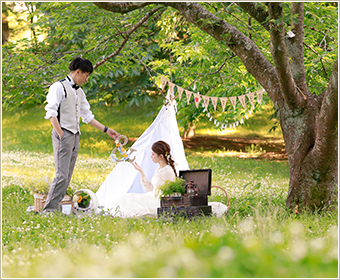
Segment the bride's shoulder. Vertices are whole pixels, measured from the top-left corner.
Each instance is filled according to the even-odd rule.
[[[162,167],[158,167],[158,170],[164,172],[166,172],[170,170],[172,171],[173,170],[170,165],[167,165],[163,167],[161,168]]]

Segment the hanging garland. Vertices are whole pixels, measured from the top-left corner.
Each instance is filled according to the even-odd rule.
[[[216,111],[218,100],[220,100],[222,107],[222,111],[224,113],[226,105],[229,99],[235,111],[237,100],[238,99],[245,110],[247,109],[245,96],[247,97],[253,109],[254,109],[254,99],[255,93],[257,96],[257,101],[260,105],[262,102],[263,94],[265,90],[263,88],[251,93],[246,94],[238,96],[226,97],[215,97],[207,96],[196,93],[186,90],[179,86],[167,80],[165,77],[161,76],[161,86],[163,90],[168,83],[171,92],[174,92],[174,88],[177,87],[178,94],[175,98],[179,98],[180,101],[184,92],[185,92],[187,99],[187,103],[189,106],[190,102],[191,96],[194,96],[195,105],[196,105],[197,109],[202,98],[206,109],[211,101],[214,107],[215,111]]]
[[[177,88],[178,94],[175,98],[179,98],[180,101],[185,91],[188,106],[190,103],[191,96],[194,96],[194,101],[197,108],[198,108],[200,101],[203,100],[202,107],[204,108],[203,113],[205,113],[209,119],[209,121],[213,121],[216,126],[222,128],[220,129],[234,128],[245,122],[243,116],[240,121],[237,121],[233,123],[223,123],[214,118],[211,114],[207,109],[211,101],[213,105],[215,111],[216,111],[218,100],[220,100],[222,107],[222,112],[224,112],[226,105],[229,99],[235,111],[237,100],[239,100],[244,109],[247,110],[246,99],[246,95],[254,111],[255,106],[254,103],[254,99],[255,93],[257,96],[257,101],[260,105],[262,102],[263,94],[265,90],[263,88],[251,93],[246,94],[238,96],[226,97],[217,97],[207,96],[196,93],[186,90],[179,86],[169,81],[165,77],[161,76],[161,87],[163,91],[167,84],[169,85],[169,89],[173,94],[175,86]],[[247,120],[252,113],[250,109],[247,114],[244,115]]]
[[[184,91],[187,99],[187,105],[190,105],[191,96],[194,96],[194,101],[197,109],[198,108],[200,101],[203,100],[202,106],[204,107],[203,113],[207,112],[206,114],[210,121],[213,121],[216,126],[222,129],[227,129],[229,125],[230,129],[234,128],[240,124],[244,124],[244,118],[242,117],[240,121],[237,121],[233,123],[223,123],[216,120],[207,109],[211,101],[213,105],[215,111],[216,111],[218,100],[220,100],[222,107],[222,112],[224,112],[226,105],[229,100],[233,106],[234,110],[236,109],[237,100],[239,100],[244,109],[247,110],[246,99],[246,95],[254,111],[255,106],[254,101],[255,93],[257,97],[257,103],[262,104],[263,93],[266,91],[263,88],[258,90],[257,91],[242,95],[229,97],[219,97],[207,96],[192,92],[181,87],[170,81],[161,75],[161,88],[163,91],[168,83],[169,87],[169,91],[174,94],[174,88],[177,87],[178,95],[173,98],[179,98],[179,102],[182,98]],[[155,82],[145,63],[136,55],[136,57],[143,65],[147,71],[160,93],[164,96],[164,95]],[[248,115],[252,114],[252,110],[248,110],[248,114],[245,114],[245,118],[248,119]]]
[[[242,117],[240,121],[237,120],[236,122],[232,123],[224,123],[220,122],[212,116],[210,112],[208,111],[204,105],[203,103],[202,106],[204,108],[203,113],[207,112],[206,115],[209,119],[209,121],[214,122],[214,125],[216,125],[216,127],[220,127],[222,129],[228,129],[228,126],[230,129],[234,128],[239,125],[244,123],[244,118]],[[247,116],[252,114],[251,110],[250,109],[248,113],[249,114],[245,114],[245,117],[246,119],[250,118]]]

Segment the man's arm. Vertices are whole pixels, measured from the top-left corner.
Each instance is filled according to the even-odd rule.
[[[108,128],[99,122],[95,119],[92,120],[88,123],[95,128],[104,132],[105,128],[107,128],[107,129],[106,133],[111,137],[114,139],[116,139],[121,135],[114,130],[110,128]]]
[[[53,127],[58,134],[60,138],[61,139],[63,135],[63,130],[62,130],[59,122],[57,117],[51,117],[50,120]]]

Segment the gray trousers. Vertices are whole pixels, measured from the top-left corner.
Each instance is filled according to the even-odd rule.
[[[56,176],[52,183],[50,187],[45,206],[43,211],[48,212],[54,211],[58,210],[59,203],[65,195],[72,176],[79,149],[79,133],[74,134],[67,130],[63,129],[63,135],[61,139],[57,133],[53,128],[52,131],[52,141],[53,147]]]

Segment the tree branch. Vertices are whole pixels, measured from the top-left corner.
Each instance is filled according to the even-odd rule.
[[[318,30],[314,27],[308,27],[312,30],[320,33],[331,40],[332,41],[337,45],[338,45],[337,42],[338,41],[335,41],[333,37],[331,37],[325,33],[319,30]]]
[[[329,62],[327,60],[323,59],[324,58],[319,54],[310,46],[305,43],[304,42],[304,46],[305,46],[318,56],[322,65],[323,70],[327,78],[329,79],[327,72],[323,63],[323,60],[325,60],[328,64]]]
[[[268,11],[270,16],[271,36],[271,42],[272,46],[271,51],[276,71],[280,84],[280,88],[284,98],[286,104],[292,109],[302,106],[304,104],[303,100],[304,100],[300,94],[297,94],[297,90],[294,82],[288,58],[287,50],[285,42],[285,32],[283,18],[282,3],[274,2],[270,2],[268,5]]]
[[[270,28],[268,18],[269,16],[267,11],[257,2],[237,2],[236,4],[240,7],[247,13],[257,21],[268,31],[270,30]]]
[[[295,82],[299,89],[307,95],[310,95],[311,93],[307,85],[306,80],[305,69],[304,64],[303,41],[304,29],[303,31],[304,11],[304,3],[300,2],[292,2],[291,15],[292,22],[291,25],[292,31],[295,35],[295,37],[286,39],[287,52],[289,57],[291,58],[290,63],[290,68]],[[298,21],[295,23],[294,19]]]
[[[93,4],[101,8],[112,12],[124,14],[143,7],[147,6],[151,4],[160,4],[156,2],[93,2]]]
[[[228,9],[224,9],[226,13],[230,14],[232,16],[245,25],[250,30],[248,31],[252,31],[257,35],[264,41],[268,42],[268,40],[264,38],[259,34],[256,31],[252,26],[251,28],[251,25],[245,22],[238,17],[232,13],[228,11],[226,10]],[[251,19],[250,17],[249,19]]]
[[[313,154],[317,157],[319,156],[325,161],[317,164],[326,164],[330,161],[328,157],[322,155],[329,155],[330,153],[336,156],[338,153],[337,146],[338,148],[338,57],[334,64],[329,84],[323,95],[322,103],[318,120],[317,125],[317,131],[315,145],[313,149]],[[330,152],[330,148],[336,149],[331,151]]]
[[[170,6],[178,10],[181,15],[189,21],[205,32],[210,35],[218,41],[225,42],[228,47],[239,57],[245,66],[249,73],[253,75],[258,82],[263,86],[273,101],[275,106],[277,105],[278,97],[277,93],[280,90],[276,72],[272,65],[264,56],[257,47],[254,42],[241,32],[231,25],[212,14],[198,3],[194,2],[162,2],[163,5]]]
[[[117,50],[113,53],[95,64],[93,67],[95,69],[110,59],[119,54],[130,37],[133,32],[138,28],[145,22],[155,13],[163,7],[158,7],[156,8],[155,8],[146,13],[144,17],[138,22],[129,30],[126,33],[125,39],[123,41]]]

